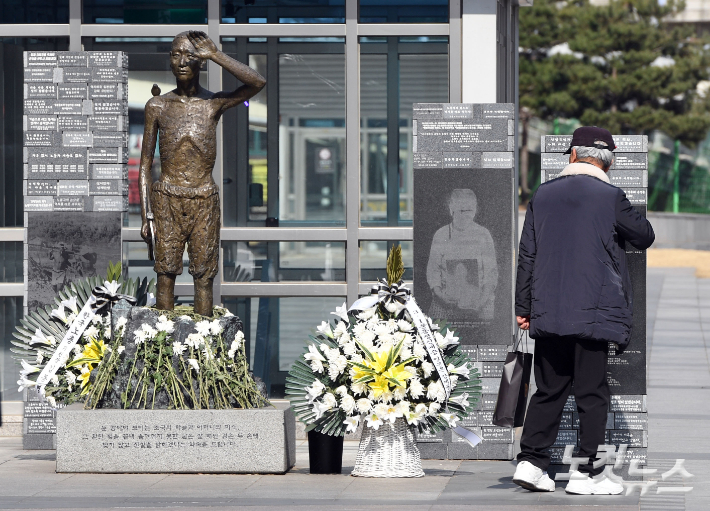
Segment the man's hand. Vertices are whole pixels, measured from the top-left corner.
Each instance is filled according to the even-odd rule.
[[[141,232],[140,230],[142,239],[150,244],[151,240],[150,228],[148,220],[144,220],[142,221]]]
[[[195,48],[195,55],[201,59],[208,60],[218,53],[218,50],[214,42],[202,31],[189,31],[187,37],[190,42]]]
[[[530,317],[529,315],[527,316],[516,316],[517,323],[520,329],[524,330],[528,330],[530,326]]]

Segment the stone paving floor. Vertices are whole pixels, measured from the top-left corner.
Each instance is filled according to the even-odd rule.
[[[676,477],[657,484],[666,488],[693,487],[689,493],[656,493],[655,487],[641,498],[637,492],[631,495],[590,497],[565,495],[563,482],[558,482],[555,493],[531,493],[511,483],[514,462],[459,461],[424,460],[425,477],[418,479],[366,479],[350,477],[357,447],[356,442],[346,442],[343,475],[309,475],[307,445],[303,441],[298,444],[296,468],[285,475],[73,474],[55,474],[54,451],[22,451],[20,438],[0,438],[0,509],[54,509],[101,510],[124,509],[208,509],[216,511],[234,509],[370,510],[519,510],[524,505],[527,511],[577,509],[612,510],[710,510],[710,364],[708,348],[710,341],[710,279],[697,279],[692,269],[650,269],[648,274],[649,408],[649,469],[657,468],[659,474],[671,468],[677,459],[685,459],[684,466],[694,477],[686,482]]]

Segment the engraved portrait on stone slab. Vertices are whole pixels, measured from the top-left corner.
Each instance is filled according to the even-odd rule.
[[[205,33],[197,31],[181,32],[173,39],[169,62],[177,84],[174,90],[150,99],[145,106],[145,128],[141,156],[139,180],[142,220],[141,235],[154,252],[155,270],[158,276],[156,304],[159,309],[173,310],[175,278],[183,271],[182,255],[186,244],[190,261],[189,272],[193,277],[195,289],[195,313],[212,316],[213,298],[213,281],[218,271],[220,216],[219,190],[212,177],[216,156],[216,132],[218,121],[227,109],[235,107],[256,94],[265,86],[266,80],[256,71],[222,53]],[[199,74],[207,59],[215,62],[244,84],[233,91],[210,92],[199,85]],[[151,176],[153,157],[158,139],[161,164],[161,178],[154,183]]]
[[[433,296],[429,312],[430,317],[454,319],[490,320],[494,317],[495,293],[498,282],[498,270],[496,258],[496,251],[490,231],[475,221],[478,203],[475,193],[469,189],[454,189],[449,196],[448,205],[451,222],[437,230],[432,240],[427,269],[427,280]]]
[[[513,210],[513,182],[511,169],[414,169],[414,286],[420,306],[432,319],[441,320],[458,331],[462,344],[505,345],[511,343],[512,327]]]

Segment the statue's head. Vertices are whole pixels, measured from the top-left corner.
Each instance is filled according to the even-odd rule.
[[[173,39],[170,55],[170,60],[171,70],[178,80],[188,82],[199,78],[200,69],[204,66],[204,60],[198,57],[195,52],[195,48],[188,38],[188,32],[181,32]]]
[[[452,191],[449,200],[449,210],[452,217],[452,222],[455,229],[464,230],[472,225],[477,212],[477,199],[475,193],[469,189],[456,189]]]

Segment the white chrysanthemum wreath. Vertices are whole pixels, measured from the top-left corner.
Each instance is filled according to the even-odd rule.
[[[402,418],[420,431],[434,432],[454,426],[471,412],[481,396],[479,375],[466,354],[459,349],[459,340],[454,331],[438,325],[427,319],[451,382],[452,390],[447,401],[445,386],[405,304],[404,288],[400,279],[403,272],[400,247],[396,246],[388,259],[388,281],[374,288],[380,295],[396,299],[383,299],[363,310],[347,310],[346,304],[335,309],[335,322],[324,321],[310,338],[304,354],[294,363],[287,379],[286,392],[297,417],[307,425],[307,429],[330,435],[342,435],[356,430],[363,419],[366,427],[377,429],[385,423],[394,424],[396,419]]]

